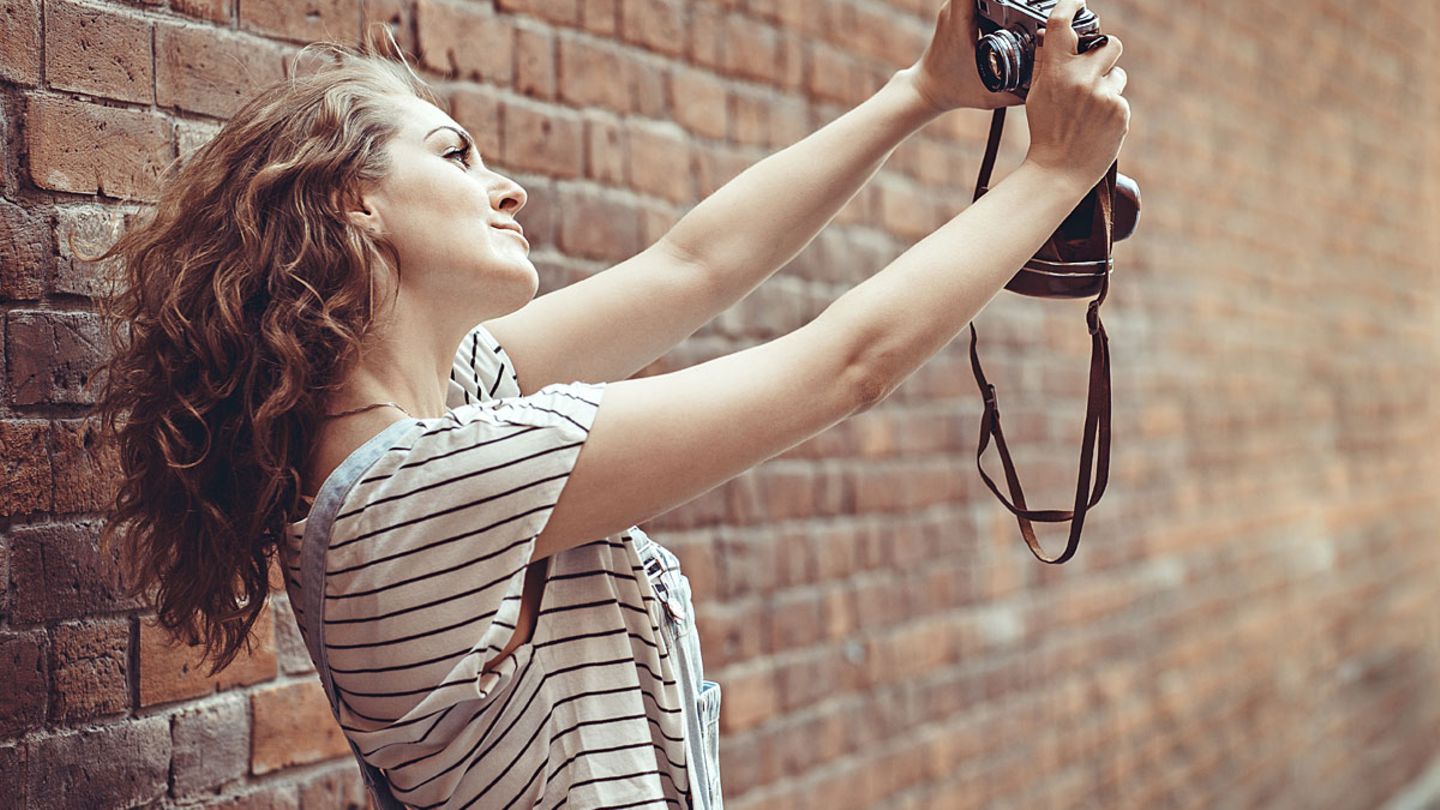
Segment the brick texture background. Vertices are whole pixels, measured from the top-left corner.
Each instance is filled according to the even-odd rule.
[[[1374,808],[1415,780],[1440,750],[1440,207],[1440,15],[1428,2],[1154,3],[1096,0],[1109,29],[1125,38],[1134,120],[1122,167],[1142,182],[1146,206],[1137,236],[1117,248],[1118,271],[1104,311],[1114,354],[1114,454],[1110,486],[1072,563],[1052,568],[1032,559],[1013,520],[978,480],[973,458],[980,409],[963,338],[932,360],[885,402],[644,527],[679,554],[695,589],[707,668],[724,686],[722,769],[730,808]],[[101,340],[92,307],[97,269],[71,258],[65,236],[99,246],[156,196],[163,166],[190,153],[306,40],[357,40],[364,20],[387,20],[494,163],[531,192],[523,218],[546,291],[596,272],[652,242],[689,207],[749,164],[840,115],[923,49],[937,0],[126,0],[0,0],[0,683],[0,795],[34,807],[328,808],[365,805],[357,773],[329,715],[282,590],[274,594],[253,653],[213,679],[165,642],[142,606],[124,602],[95,540],[113,459],[97,458],[78,426]],[[985,132],[985,114],[957,111],[920,132],[792,265],[642,374],[681,367],[791,331],[966,205]],[[1089,352],[1083,306],[1000,295],[976,321],[1032,506],[1066,508],[1073,499]],[[1023,156],[1023,116],[1013,116],[1002,166]],[[1048,526],[1040,539],[1058,550],[1064,527]]]

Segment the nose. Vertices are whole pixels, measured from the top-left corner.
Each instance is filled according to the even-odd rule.
[[[511,178],[495,173],[497,181],[492,188],[491,193],[492,204],[497,210],[508,211],[512,216],[524,207],[528,197],[524,188]]]

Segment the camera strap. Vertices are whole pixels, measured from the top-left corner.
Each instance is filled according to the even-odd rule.
[[[1107,485],[1111,435],[1111,390],[1108,339],[1098,311],[1107,294],[1112,261],[1114,204],[1118,164],[1112,164],[1106,175],[1067,220],[1006,287],[1020,293],[1043,297],[1077,297],[1074,291],[1098,289],[1098,296],[1087,308],[1087,323],[1092,339],[1088,400],[1074,510],[1029,510],[1003,434],[995,386],[986,380],[977,352],[978,335],[972,319],[970,354],[975,377],[984,401],[977,455],[979,473],[992,492],[1017,518],[1023,538],[1036,558],[1045,563],[1065,563],[1076,551],[1087,510],[1098,503]],[[987,191],[1003,131],[1006,108],[996,109],[974,196],[976,201]],[[1032,522],[1072,522],[1066,549],[1054,558],[1047,557],[1036,539]],[[1004,496],[984,468],[983,457],[992,437],[1001,457],[1013,503]],[[1091,227],[1085,240],[1066,239],[1063,234],[1067,225],[1089,212]],[[1091,466],[1096,460],[1098,438],[1098,462],[1093,492],[1090,485]]]

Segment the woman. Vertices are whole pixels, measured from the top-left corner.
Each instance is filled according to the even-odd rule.
[[[611,270],[533,301],[538,279],[517,221],[527,192],[485,166],[472,137],[447,115],[419,79],[397,64],[330,45],[337,64],[266,90],[237,113],[169,183],[152,217],[107,251],[124,257],[128,286],[108,306],[117,346],[98,410],[115,434],[125,475],[103,540],[124,535],[136,594],[155,584],[158,621],[226,666],[246,640],[268,594],[267,565],[278,548],[292,605],[340,722],[380,800],[422,807],[721,807],[717,730],[720,686],[704,678],[687,583],[673,556],[634,526],[690,500],[881,400],[968,323],[1110,166],[1129,127],[1119,40],[1080,56],[1069,24],[1081,0],[1063,0],[1040,55],[1027,111],[1032,139],[1026,162],[979,201],[802,327],[774,341],[672,373],[627,380],[795,256],[908,135],[945,110],[1016,103],[984,92],[974,73],[972,4],[946,5],[924,55],[866,102],[799,143],[765,159],[694,208],[656,244]]]

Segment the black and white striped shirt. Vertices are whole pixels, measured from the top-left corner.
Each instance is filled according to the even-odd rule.
[[[633,543],[637,528],[553,555],[533,637],[486,671],[481,668],[508,643],[516,627],[525,573],[535,544],[584,443],[604,392],[605,383],[558,383],[521,397],[510,359],[491,334],[479,325],[468,334],[454,357],[447,414],[407,428],[360,478],[338,510],[326,558],[325,635],[327,654],[340,700],[341,726],[369,763],[384,769],[399,801],[423,808],[658,808],[683,805],[688,777],[676,666],[658,642],[660,614]],[[299,551],[305,519],[289,524],[285,562],[292,609],[300,613]]]

